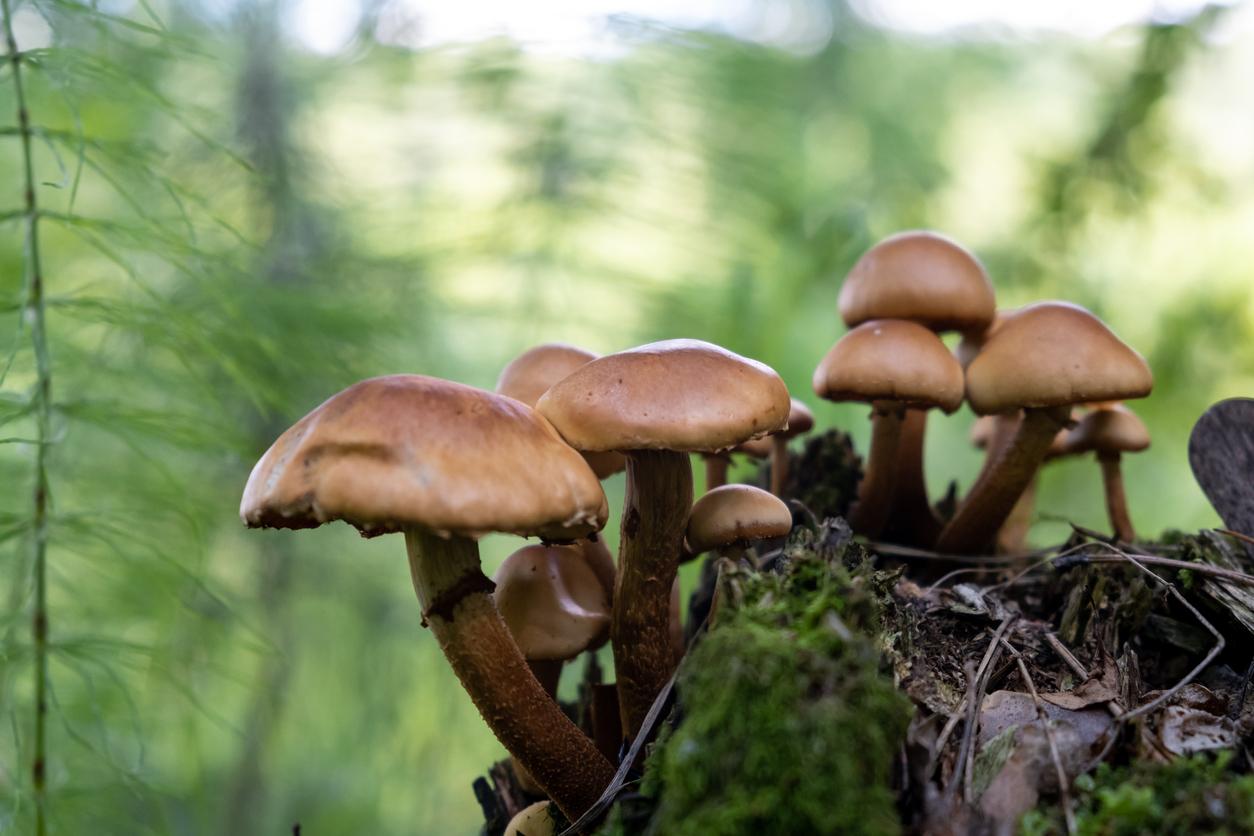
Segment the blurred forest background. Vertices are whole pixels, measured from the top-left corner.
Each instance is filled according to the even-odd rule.
[[[605,15],[580,37],[532,42],[528,35],[432,38],[419,7],[397,0],[323,4],[277,0],[4,0],[5,26],[18,47],[38,211],[40,281],[35,281],[14,61],[0,65],[0,640],[0,832],[35,833],[31,760],[45,750],[49,833],[278,834],[300,821],[304,833],[473,833],[480,821],[469,785],[501,753],[422,628],[399,538],[360,539],[345,525],[308,532],[245,532],[236,511],[250,466],[281,430],[350,381],[387,372],[424,372],[490,388],[504,363],[533,343],[563,339],[603,352],[674,335],[708,339],[775,366],[820,419],[867,440],[865,410],[817,403],[808,386],[813,366],[842,330],[834,305],[843,272],[875,240],[900,228],[937,227],[974,248],[989,267],[1003,307],[1059,296],[1089,306],[1152,361],[1155,394],[1137,407],[1156,437],[1152,450],[1127,459],[1132,514],[1143,533],[1216,524],[1188,470],[1184,444],[1194,419],[1218,397],[1254,393],[1254,20],[1243,6],[1137,6],[1100,32],[994,25],[923,28],[871,0],[850,6],[836,0],[671,4],[679,12]],[[1094,463],[1070,460],[1046,471],[1036,542],[1063,538],[1068,520],[1105,527]],[[937,495],[955,478],[965,488],[978,465],[966,411],[929,425],[928,473]],[[46,659],[47,738],[35,740],[36,686]],[[498,536],[483,545],[488,571],[519,542]],[[30,625],[42,602],[51,632],[39,650]],[[607,483],[612,508],[621,500],[621,475]]]

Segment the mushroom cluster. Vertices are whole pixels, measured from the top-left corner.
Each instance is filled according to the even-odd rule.
[[[615,773],[611,759],[636,735],[684,652],[677,571],[682,562],[711,551],[711,562],[753,560],[752,544],[788,536],[794,515],[782,499],[788,484],[789,440],[813,428],[814,417],[771,368],[707,342],[670,339],[602,356],[565,344],[532,347],[502,370],[495,393],[418,374],[367,379],[335,395],[284,432],[258,461],[247,482],[239,512],[248,527],[307,528],[342,519],[368,536],[403,532],[423,620],[482,717],[510,754],[521,782],[574,820],[593,805]],[[1119,457],[1149,444],[1147,430],[1122,402],[1147,395],[1153,382],[1145,362],[1090,313],[1067,303],[1046,302],[999,314],[987,272],[971,253],[943,235],[907,231],[877,244],[857,262],[841,289],[839,309],[849,329],[814,371],[813,388],[821,399],[869,403],[872,426],[870,453],[849,522],[862,536],[957,553],[1021,548],[1037,470],[1048,456],[1095,452],[1101,465],[1112,526],[1120,539],[1132,540]],[[929,500],[922,467],[928,409],[954,413],[965,400],[984,419],[978,438],[987,452],[985,467],[950,519],[943,519]],[[596,733],[572,720],[556,699],[562,664],[609,641],[614,659],[617,733],[605,740],[603,700],[594,701]],[[477,539],[492,531],[540,539],[507,557],[492,581],[480,569]],[[609,514],[601,480],[625,470],[626,485],[616,561],[599,536]],[[770,459],[770,491],[724,482],[732,453]],[[706,459],[706,493],[694,504],[692,454]],[[947,330],[963,335],[956,357],[940,339]]]

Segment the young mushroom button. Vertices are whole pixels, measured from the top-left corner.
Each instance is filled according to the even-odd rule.
[[[688,553],[694,555],[708,551],[735,548],[741,549],[757,541],[786,536],[792,529],[792,515],[782,500],[770,493],[749,485],[727,485],[706,494],[694,504],[688,522],[685,539]]]
[[[520,401],[534,408],[540,397],[553,385],[598,356],[592,352],[565,343],[548,343],[533,347],[517,357],[502,370],[496,385],[496,392]],[[587,452],[583,455],[599,479],[604,479],[625,469],[625,459],[618,452]]]
[[[675,662],[668,627],[669,601],[682,546],[685,521],[692,502],[692,476],[688,453],[729,449],[750,438],[763,436],[786,427],[790,397],[780,377],[771,368],[711,344],[692,340],[674,340],[642,346],[591,361],[549,389],[536,406],[570,444],[580,451],[621,451],[627,456],[627,481],[611,636],[625,735],[633,738],[653,701],[671,675]]]
[[[898,469],[898,446],[906,409],[940,408],[950,414],[962,404],[963,381],[961,368],[936,334],[917,323],[901,320],[872,320],[856,327],[839,340],[825,356],[814,373],[813,386],[817,395],[831,401],[859,401],[872,403],[872,441],[867,467],[850,520],[854,530],[869,537],[879,536],[893,503]]]
[[[404,531],[414,587],[428,623],[453,670],[498,739],[568,816],[577,817],[594,803],[614,773],[609,762],[561,710],[532,674],[492,600],[492,584],[481,572],[476,537],[492,531],[559,540],[583,537],[603,527],[607,510],[601,485],[582,458],[537,413],[518,401],[456,383],[415,375],[399,375],[366,380],[338,393],[284,432],[254,467],[242,497],[241,516],[249,527],[307,528],[344,519],[367,535]]]
[[[942,552],[964,554],[983,549],[989,544],[1044,459],[1058,431],[1070,421],[1071,405],[1147,396],[1152,387],[1152,375],[1143,358],[1114,335],[1103,323],[1085,309],[1067,303],[1046,302],[1028,306],[1008,316],[967,370],[967,396],[977,414],[997,414],[1025,410],[1011,441],[997,453],[996,461],[979,478],[939,537],[937,547]]]

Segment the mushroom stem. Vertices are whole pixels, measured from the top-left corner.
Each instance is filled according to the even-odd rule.
[[[1034,475],[1015,504],[1005,522],[997,533],[997,549],[999,553],[1014,554],[1025,551],[1027,534],[1031,527],[1035,506],[1035,500],[1038,476]]]
[[[789,460],[788,442],[783,434],[777,434],[772,437],[771,471],[770,488],[771,493],[782,498],[785,484],[788,476]]]
[[[453,670],[494,735],[572,821],[589,808],[612,779],[614,770],[610,763],[562,711],[532,673],[497,610],[490,593],[491,583],[482,575],[477,543],[456,535],[446,539],[421,529],[405,530],[412,579],[425,618]]]
[[[1116,453],[1099,453],[1098,457],[1102,471],[1108,516],[1115,534],[1121,541],[1129,543],[1134,542],[1136,535],[1128,511],[1121,468],[1121,454]]]
[[[904,411],[898,404],[875,404],[872,416],[872,439],[867,465],[863,479],[859,486],[858,500],[850,512],[850,523],[854,531],[872,538],[879,536],[886,524],[896,491],[898,447],[902,431]]]
[[[677,662],[673,653],[669,626],[670,600],[692,498],[692,475],[688,454],[662,450],[640,450],[627,452],[627,477],[614,608],[610,630],[625,738],[633,739],[655,698],[668,680]]]
[[[705,467],[705,488],[706,492],[727,484],[727,474],[731,456],[727,453],[708,453],[703,456]]]
[[[897,480],[896,493],[887,528],[889,538],[907,545],[930,547],[938,536],[941,524],[930,504],[925,480],[923,451],[928,411],[919,409],[906,409],[897,452]]]
[[[942,530],[936,546],[938,551],[951,554],[966,554],[987,548],[1045,458],[1055,435],[1070,419],[1070,407],[1027,408],[1012,440],[995,453],[995,458],[964,499],[953,518]]]
[[[995,415],[993,421],[993,430],[986,447],[984,460],[973,484],[973,488],[986,478],[1000,454],[1013,440],[1022,416],[1017,412]]]

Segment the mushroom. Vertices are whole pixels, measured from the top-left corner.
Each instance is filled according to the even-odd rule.
[[[940,408],[950,414],[962,404],[963,384],[961,368],[936,334],[919,324],[904,320],[871,320],[852,329],[831,348],[814,373],[813,386],[817,395],[831,401],[864,401],[872,404],[872,444],[857,503],[849,515],[854,530],[869,537],[877,537],[886,523],[894,499],[898,469],[898,445],[907,408]]]
[[[282,434],[253,468],[242,498],[240,515],[249,527],[308,528],[343,519],[367,536],[404,531],[413,585],[423,608],[423,616],[457,676],[497,738],[568,816],[576,817],[590,807],[613,777],[613,766],[566,716],[533,675],[494,604],[491,581],[482,574],[476,537],[494,531],[559,540],[580,538],[604,526],[607,510],[603,490],[589,467],[538,414],[518,401],[452,382],[416,375],[398,375],[365,380],[333,396]]]
[[[786,504],[775,495],[749,485],[727,485],[705,494],[693,505],[686,528],[685,539],[687,553],[694,556],[707,551],[717,551],[722,557],[736,557],[751,543],[772,538],[788,536],[793,524],[791,513]]]
[[[561,343],[547,343],[533,347],[517,357],[502,370],[496,385],[496,392],[520,401],[533,408],[541,396],[553,385],[599,355],[572,345]],[[625,459],[618,452],[584,452],[584,457],[599,479],[604,479],[625,469]]]
[[[1120,403],[1099,405],[1082,417],[1066,437],[1065,448],[1074,453],[1095,452],[1101,466],[1108,516],[1115,533],[1121,541],[1132,543],[1136,535],[1128,512],[1120,461],[1122,453],[1142,451],[1150,445],[1150,435],[1143,422],[1130,410]]]
[[[496,572],[494,598],[497,608],[536,678],[550,695],[555,695],[563,664],[585,651],[603,645],[608,636],[610,617],[609,597],[597,573],[577,546],[551,544],[525,546],[508,556]]]
[[[707,477],[707,491],[726,484],[726,468],[730,460],[730,452],[740,453],[756,459],[771,458],[771,492],[778,496],[782,496],[783,486],[788,474],[788,441],[811,431],[814,425],[813,414],[803,401],[791,398],[788,428],[761,438],[751,439],[736,446],[732,451],[723,453],[722,480],[712,485]],[[721,454],[705,454],[708,475],[711,457]]]
[[[906,231],[891,236],[876,244],[859,259],[842,284],[838,305],[845,324],[851,328],[874,319],[903,319],[916,322],[936,332],[959,331],[965,341],[976,340],[993,324],[995,313],[994,290],[983,266],[971,252],[947,236],[928,231]],[[940,531],[940,523],[932,509],[926,486],[923,453],[927,419],[925,410],[907,410],[898,445],[897,490],[887,525],[894,539],[929,547]]]
[[[554,836],[557,831],[557,825],[549,809],[549,801],[541,801],[524,808],[511,819],[504,832],[504,836]]]
[[[497,608],[536,679],[551,697],[556,697],[563,664],[587,650],[594,650],[606,642],[610,617],[609,595],[591,562],[581,549],[581,545],[530,545],[517,550],[503,561],[494,578],[496,586],[493,596]],[[542,791],[522,765],[515,762],[515,771],[523,788],[535,795]]]
[[[625,735],[633,738],[654,699],[669,678],[677,661],[669,635],[669,604],[693,493],[689,453],[726,449],[785,427],[790,403],[787,389],[777,374],[768,367],[711,344],[693,340],[671,340],[612,354],[588,363],[548,390],[536,407],[575,449],[587,451],[621,451],[627,456],[627,480],[611,635]]]
[[[814,424],[813,413],[802,401],[792,398],[788,426],[784,431],[773,433],[770,437],[772,443],[771,458],[771,474],[770,491],[777,496],[782,496],[788,473],[789,462],[788,443],[791,439],[812,431]]]
[[[987,547],[1042,463],[1058,431],[1069,423],[1073,404],[1144,397],[1152,389],[1152,375],[1143,358],[1114,335],[1100,320],[1079,306],[1058,302],[1041,302],[1008,315],[967,370],[967,397],[977,414],[1002,414],[1025,410],[1011,441],[996,454],[996,459],[975,483],[936,542],[939,551],[957,554],[969,553]]]

